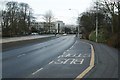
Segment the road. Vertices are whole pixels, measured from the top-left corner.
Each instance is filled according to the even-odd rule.
[[[3,66],[2,77],[5,78],[69,78],[74,79],[80,74],[88,67],[89,67],[91,56],[91,51],[92,51],[91,47],[88,43],[87,41],[77,39],[74,35],[70,35],[72,36],[64,36],[51,40],[42,43],[32,44],[27,46],[19,47],[21,48],[16,48],[6,51],[5,50],[2,54],[2,68]],[[116,78],[118,77],[118,71],[117,73],[118,68],[118,64],[117,51],[112,49],[109,52],[109,48],[100,44],[92,43],[94,45],[95,49],[95,67],[84,77],[93,78]],[[114,56],[112,57],[111,57],[113,54],[114,52]],[[107,71],[105,70],[106,68],[107,70]]]

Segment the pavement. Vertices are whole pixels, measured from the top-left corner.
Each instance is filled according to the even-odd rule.
[[[83,78],[94,78],[92,79],[101,78],[103,80],[107,80],[105,79],[112,80],[119,80],[119,74],[120,76],[118,67],[120,66],[118,66],[119,62],[119,55],[120,51],[116,49],[106,45],[105,44],[97,43],[90,41],[85,40],[81,40],[81,41],[88,42],[93,45],[95,52],[95,59],[94,63],[95,61],[95,65],[94,68]]]
[[[7,38],[0,39],[0,43],[5,43],[18,41],[28,40],[41,38],[50,37],[55,36],[53,35],[31,35],[29,36],[25,36],[19,37]]]
[[[1,42],[2,46],[2,51],[10,50],[14,48],[19,47],[19,48],[25,46],[32,45],[30,44],[35,44],[47,41],[53,39],[60,37],[60,35],[54,36],[56,35],[34,35],[30,36],[18,37],[9,38],[5,38],[1,39],[0,40],[2,40]]]
[[[83,78],[102,78],[104,80],[103,78],[108,78],[114,79],[116,80],[118,77],[118,50],[115,49],[103,44],[95,43],[90,41],[79,39],[81,40],[77,39],[74,35],[71,35],[67,36],[62,36],[58,38],[53,39],[45,42],[35,44],[31,44],[26,46],[18,47],[8,50],[4,51],[2,54],[2,77],[5,78],[40,78],[43,80],[43,78],[49,78],[50,80],[58,78],[62,78],[66,79],[69,78],[68,80],[72,80],[74,79],[81,78],[79,77],[82,73],[85,74],[81,77]],[[91,66],[91,62],[92,62],[92,66],[89,71],[85,71]],[[94,52],[94,57],[92,57],[93,55]]]

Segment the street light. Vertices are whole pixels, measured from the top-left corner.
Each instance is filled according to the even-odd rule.
[[[98,0],[96,3],[96,42],[98,42]]]
[[[68,10],[73,10],[77,12],[78,17],[79,19],[79,11],[75,9],[70,9]],[[78,28],[78,39],[79,37],[79,23],[78,26],[77,30]]]

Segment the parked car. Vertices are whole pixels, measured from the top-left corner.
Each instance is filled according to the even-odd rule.
[[[66,36],[68,34],[65,33],[62,35]]]
[[[38,33],[34,32],[30,34],[34,35],[38,35]]]

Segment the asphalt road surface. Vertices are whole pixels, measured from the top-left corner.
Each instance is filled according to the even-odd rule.
[[[33,44],[23,47],[11,49],[12,50],[4,51],[2,54],[2,77],[5,78],[72,78],[74,79],[75,78],[81,73],[89,66],[91,55],[91,49],[90,45],[88,45],[86,41],[82,40],[79,40],[72,35],[70,36],[65,36],[61,37],[41,43]],[[93,44],[95,48],[95,67],[84,77],[93,78],[118,78],[118,58],[117,51],[106,46],[105,46],[98,44],[93,43]]]

